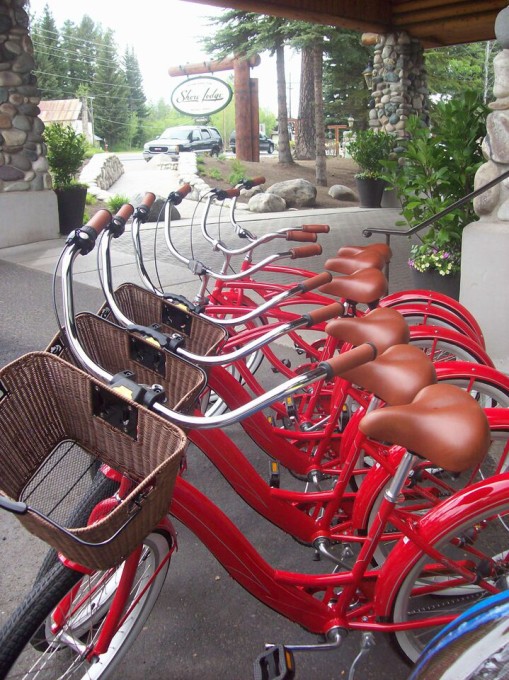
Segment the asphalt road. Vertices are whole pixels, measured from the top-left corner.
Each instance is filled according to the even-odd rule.
[[[234,582],[204,547],[185,527],[178,525],[179,549],[173,560],[167,581],[152,615],[130,654],[117,671],[115,677],[131,680],[148,677],[182,680],[246,680],[252,677],[252,663],[267,642],[315,642],[314,638],[256,601]],[[50,273],[4,260],[0,250],[0,366],[29,351],[44,349],[56,331],[52,305],[52,278]],[[231,517],[271,564],[287,569],[311,570],[314,563],[310,552],[259,517],[234,494],[229,486],[201,453],[190,450],[188,479],[213,499]],[[4,621],[29,587],[46,548],[43,544],[22,530],[15,519],[2,513],[0,517],[0,619]],[[360,635],[352,632],[339,650],[332,652],[297,654],[297,678],[304,680],[335,680],[348,677],[349,666],[359,651]],[[384,636],[376,635],[376,646],[361,663],[356,676],[357,680],[405,680],[409,669],[397,656]],[[79,283],[76,287],[77,309],[99,310],[103,295],[96,286]],[[249,455],[253,463],[265,476],[267,461],[236,429],[229,431]],[[141,175],[128,179],[137,186],[144,181],[143,169],[134,158],[132,164]],[[126,180],[131,163],[126,163]]]

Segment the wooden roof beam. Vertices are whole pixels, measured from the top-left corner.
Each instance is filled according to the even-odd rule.
[[[401,26],[410,27],[416,24],[428,22],[430,24],[445,19],[462,17],[471,18],[471,20],[478,21],[480,16],[484,18],[487,12],[497,14],[500,8],[500,0],[487,0],[480,6],[478,2],[473,2],[470,0],[461,0],[460,2],[443,4],[438,7],[430,7],[412,11],[399,11],[396,6],[393,16],[393,22],[395,26]]]
[[[227,0],[228,6],[234,9],[245,11],[278,16],[292,20],[299,20],[337,26],[361,32],[367,32],[382,33],[390,30],[391,18],[391,2],[378,3],[374,6],[371,0],[323,0],[319,3],[315,0],[265,0]],[[189,0],[196,3],[224,7],[226,0]]]

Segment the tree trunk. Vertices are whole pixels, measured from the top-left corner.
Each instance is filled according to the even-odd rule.
[[[301,66],[298,123],[296,138],[295,157],[298,160],[313,160],[315,157],[315,148],[316,144],[315,137],[314,102],[314,67],[313,50],[308,47],[303,47],[301,54]]]
[[[284,47],[281,43],[276,49],[277,86],[278,98],[278,128],[279,162],[289,164],[294,162],[291,153],[289,140],[286,89]]]
[[[321,40],[313,49],[314,75],[315,126],[316,130],[315,136],[316,138],[316,183],[320,186],[327,186],[325,143],[324,115],[323,98],[323,44]]]

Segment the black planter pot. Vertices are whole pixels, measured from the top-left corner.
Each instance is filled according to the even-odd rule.
[[[356,183],[360,201],[360,207],[371,208],[380,208],[383,195],[387,183],[383,179],[361,178],[356,178]]]
[[[87,187],[78,185],[59,189],[54,189],[57,199],[59,218],[59,228],[60,234],[66,235],[75,229],[83,226],[83,222],[86,202]]]
[[[431,290],[448,296],[459,301],[460,285],[460,273],[446,276],[442,276],[436,271],[420,272],[412,268],[412,276],[415,289]]]

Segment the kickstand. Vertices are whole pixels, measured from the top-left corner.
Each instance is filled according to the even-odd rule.
[[[363,632],[361,640],[360,651],[352,663],[348,676],[348,680],[354,680],[355,670],[358,663],[364,655],[365,656],[376,644],[375,639],[373,634],[369,632]]]

